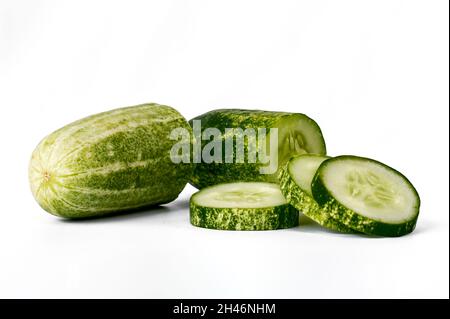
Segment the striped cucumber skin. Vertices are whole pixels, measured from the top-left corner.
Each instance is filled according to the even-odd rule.
[[[334,219],[355,230],[370,235],[389,237],[399,237],[410,233],[415,229],[418,218],[420,205],[420,199],[416,190],[406,177],[394,169],[380,162],[371,159],[345,155],[334,158],[323,163],[319,169],[312,183],[312,190],[314,199],[318,202],[320,206],[328,212]],[[410,220],[400,223],[390,223],[366,217],[347,207],[334,198],[330,191],[326,186],[324,182],[323,169],[328,165],[332,164],[334,161],[345,160],[352,159],[373,162],[394,172],[406,182],[417,198],[417,202],[415,207],[416,213]]]
[[[326,145],[320,128],[315,121],[303,114],[297,113],[277,112],[257,110],[233,109],[218,109],[203,114],[191,120],[190,125],[195,120],[201,120],[202,130],[209,128],[216,128],[220,130],[222,134],[222,153],[225,154],[224,144],[226,140],[233,139],[233,134],[224,134],[226,128],[240,128],[244,130],[248,128],[252,128],[256,130],[259,128],[266,128],[267,140],[269,139],[269,128],[279,128],[279,151],[278,170],[282,167],[285,162],[294,154],[312,153],[326,155]],[[233,163],[199,163],[194,165],[194,172],[190,180],[190,184],[199,189],[216,184],[243,181],[265,182],[278,183],[278,172],[271,174],[260,174],[260,168],[267,165],[260,162],[252,163],[236,163],[236,152],[234,152]],[[282,147],[287,147],[282,130],[288,126],[292,126],[292,129],[299,130],[300,138],[298,148],[294,147],[291,149],[286,150]],[[249,143],[257,144],[257,140],[245,139],[244,144],[244,148],[245,158],[247,158],[249,147]],[[202,148],[209,141],[201,141]]]
[[[186,120],[174,109],[168,106],[153,104],[144,104],[136,106],[121,108],[90,116],[70,124],[45,137],[34,150],[29,166],[29,178],[32,192],[36,200],[44,210],[54,215],[69,218],[80,218],[93,217],[148,206],[167,203],[175,199],[185,186],[192,171],[192,164],[176,164],[171,161],[170,150],[176,141],[170,140],[169,135],[172,129],[180,127],[192,131]]]
[[[332,217],[324,207],[320,207],[318,203],[313,198],[300,188],[289,173],[289,163],[287,163],[280,172],[280,176],[279,177],[281,190],[288,203],[297,209],[305,215],[322,226],[333,231],[345,233],[355,233],[355,231]]]
[[[221,184],[205,188],[192,196],[190,200],[190,220],[192,225],[204,228],[223,230],[274,230],[294,227],[298,225],[298,211],[286,202],[276,184],[260,183],[230,183],[226,184]],[[258,185],[268,185],[274,189],[276,188],[276,193],[272,193],[274,198],[268,193],[258,192]],[[233,197],[238,198],[238,201],[233,200]],[[222,198],[217,202],[215,198]]]

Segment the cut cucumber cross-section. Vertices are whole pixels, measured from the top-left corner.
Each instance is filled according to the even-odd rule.
[[[326,155],[326,149],[324,141],[321,137],[321,133],[320,129],[314,121],[303,114],[294,114],[296,113],[286,116],[280,119],[277,124],[279,137],[278,138],[278,164],[281,169],[284,165],[292,156],[311,153],[312,154]]]
[[[294,227],[298,225],[298,211],[287,203],[280,190],[277,184],[261,182],[239,182],[237,183],[220,184],[202,189],[191,197],[190,204],[190,220],[193,225],[205,228],[228,230],[270,230]]]
[[[339,156],[326,161],[320,166],[312,183],[312,193],[316,201],[335,219],[355,230],[368,234],[382,236],[400,236],[413,232],[418,218],[420,203],[419,195],[407,178],[397,171],[375,160],[353,156]]]
[[[287,201],[301,212],[319,224],[334,231],[349,233],[354,233],[352,229],[332,218],[313,198],[311,190],[311,183],[319,166],[330,157],[308,154],[293,157],[284,167],[280,173],[279,177],[281,190]]]

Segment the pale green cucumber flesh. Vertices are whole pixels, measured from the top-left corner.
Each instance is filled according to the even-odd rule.
[[[282,117],[278,122],[276,126],[278,127],[278,164],[280,168],[293,156],[304,154],[311,154],[326,155],[326,148],[323,139],[317,138],[320,133],[321,136],[320,128],[318,132],[318,126],[308,117],[302,114],[292,114],[294,115]]]
[[[231,183],[214,185],[203,189],[192,196],[190,202],[190,219],[192,224],[199,227],[226,230],[270,230],[294,227],[298,225],[298,211],[287,203],[280,190],[277,184],[261,182],[240,182],[236,183]]]
[[[170,202],[175,199],[184,187],[192,171],[191,164],[174,164],[170,157],[170,150],[175,141],[168,139],[172,129],[180,127],[190,130],[188,123],[177,111],[170,107],[156,104],[145,104],[137,106],[121,108],[91,116],[67,125],[44,138],[34,151],[29,166],[29,176],[31,189],[36,200],[45,210],[54,215],[70,218],[86,218]]]
[[[311,183],[316,172],[320,165],[330,157],[308,154],[294,157],[286,164],[280,173],[280,187],[283,194],[289,203],[305,215],[322,226],[335,231],[347,233],[354,233],[352,229],[332,218],[330,214],[316,202],[313,198],[311,190]]]
[[[412,232],[415,227],[419,213],[420,199],[418,194],[414,187],[407,178],[397,171],[386,165],[370,159],[353,156],[340,156],[335,158],[328,160],[321,165],[312,184],[312,192],[317,202],[328,210],[333,218],[358,231],[373,235],[386,236],[400,236]]]
[[[266,129],[266,140],[267,156],[273,153],[270,147],[271,128],[277,128],[278,139],[276,139],[278,155],[276,159],[264,162],[259,157],[255,164],[248,161],[249,150],[259,148],[257,139],[245,139],[245,163],[239,163],[234,155],[232,163],[195,163],[194,173],[191,178],[190,183],[199,189],[211,185],[241,181],[256,181],[278,183],[278,175],[280,170],[291,156],[309,153],[326,155],[326,148],[322,133],[316,122],[304,114],[294,113],[275,112],[255,110],[227,109],[221,109],[209,112],[199,116],[190,121],[191,125],[195,119],[201,121],[202,129],[209,128],[218,128],[222,133],[223,144],[230,139],[235,139],[234,135],[224,133],[227,128],[239,128],[243,130],[250,128],[257,130],[261,128]],[[202,147],[209,141],[201,141]],[[260,172],[262,168],[266,170],[268,174]]]

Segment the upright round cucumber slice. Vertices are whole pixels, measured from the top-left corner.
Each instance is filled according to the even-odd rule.
[[[316,201],[328,211],[332,217],[351,228],[368,234],[382,236],[400,236],[413,232],[418,218],[420,203],[419,195],[407,178],[397,171],[375,160],[353,156],[339,156],[324,162],[318,170],[312,184],[312,193]]]
[[[220,184],[205,188],[193,195],[190,200],[190,220],[193,225],[205,228],[228,230],[270,230],[294,227],[298,225],[298,211],[287,203],[280,190],[278,185],[270,183],[260,182],[240,182],[236,183]]]
[[[349,233],[354,233],[352,229],[332,218],[325,209],[321,208],[312,196],[311,183],[319,166],[330,157],[310,154],[295,156],[286,164],[280,173],[279,177],[281,190],[287,201],[301,212],[319,224],[334,231]]]

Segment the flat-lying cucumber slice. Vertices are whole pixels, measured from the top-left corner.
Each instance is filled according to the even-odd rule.
[[[355,233],[352,229],[334,219],[322,208],[318,204],[312,197],[311,187],[311,183],[319,166],[330,157],[310,154],[293,157],[282,169],[279,176],[281,191],[289,203],[301,212],[319,224],[325,227],[335,231],[347,233]]]
[[[239,182],[237,183],[220,184],[205,188],[193,195],[190,200],[190,219],[192,224],[199,227],[224,230],[270,230],[294,227],[298,225],[298,211],[287,203],[280,190],[277,184],[261,182]]]
[[[259,158],[253,162],[248,160],[250,153],[259,148],[258,139],[254,136],[246,136],[243,143],[245,163],[240,162],[236,156],[236,146],[228,161],[207,163],[203,162],[196,164],[190,182],[195,187],[199,189],[216,184],[238,182],[242,181],[278,183],[278,172],[293,155],[308,153],[326,155],[326,145],[320,128],[314,120],[303,114],[299,113],[274,112],[270,111],[235,109],[218,109],[203,114],[191,120],[190,124],[194,126],[194,121],[201,121],[201,129],[216,128],[222,133],[221,138],[222,145],[236,143],[236,130],[246,131],[251,128],[256,132],[260,129],[266,129],[267,155],[274,154],[270,149],[271,128],[277,128],[278,140],[272,139],[277,143],[278,158],[267,163]],[[201,140],[202,148],[210,141]],[[260,172],[263,167],[265,173]],[[227,129],[233,129],[226,133]]]
[[[382,236],[401,236],[409,233],[414,230],[418,218],[420,203],[420,198],[414,187],[407,178],[397,171],[375,160],[353,156],[339,156],[326,161],[320,166],[312,183],[312,193],[316,201],[328,211],[332,217],[353,229],[368,234]]]

